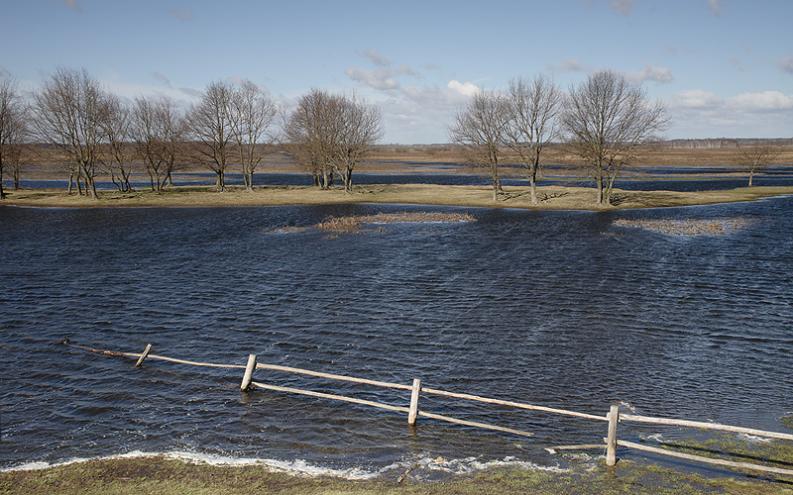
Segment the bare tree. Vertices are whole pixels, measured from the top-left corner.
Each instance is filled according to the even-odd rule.
[[[768,142],[758,142],[755,144],[743,146],[736,142],[739,152],[739,158],[742,164],[748,168],[749,177],[748,178],[748,187],[752,187],[754,175],[758,172],[766,167],[778,157],[781,151],[779,148]]]
[[[231,104],[233,131],[242,167],[244,183],[247,191],[253,190],[253,176],[256,168],[263,158],[262,143],[277,113],[276,105],[267,94],[250,81],[243,81],[233,92]]]
[[[489,168],[492,180],[493,192],[493,200],[497,201],[502,188],[498,170],[502,153],[501,146],[505,139],[505,132],[509,118],[509,107],[504,96],[496,92],[488,91],[482,91],[473,96],[464,110],[456,116],[455,122],[450,129],[450,136],[452,141],[465,147],[469,158],[473,162]]]
[[[13,80],[4,78],[0,82],[0,200],[5,199],[6,195],[3,187],[4,173],[7,166],[11,166],[14,173],[14,180],[15,190],[19,185],[19,173],[21,150],[27,134],[27,129],[24,118],[24,104]]]
[[[542,152],[545,146],[557,135],[556,118],[561,107],[562,93],[552,81],[542,76],[538,76],[530,82],[520,78],[511,81],[507,96],[508,118],[504,133],[505,144],[516,154],[527,170],[531,193],[532,204],[537,204],[536,185],[538,173],[540,169]]]
[[[297,156],[312,173],[316,182],[324,189],[329,189],[335,173],[341,178],[346,192],[352,192],[352,175],[355,168],[363,159],[375,142],[379,139],[381,131],[381,116],[377,109],[359,100],[318,90],[314,91],[302,97],[286,125],[286,136]]]
[[[187,124],[183,114],[179,111],[175,102],[171,99],[166,97],[161,97],[157,102],[155,114],[156,121],[161,132],[160,139],[161,146],[159,148],[164,168],[164,177],[160,189],[164,188],[167,185],[173,186],[173,172],[175,171],[179,155],[182,153],[183,143],[187,129]]]
[[[33,124],[39,138],[61,149],[70,157],[73,167],[70,172],[69,192],[76,174],[80,193],[80,179],[85,182],[86,194],[98,199],[95,181],[99,150],[103,136],[101,124],[105,95],[98,83],[84,70],[59,69],[44,84],[40,91],[35,94],[33,106]]]
[[[315,184],[323,189],[329,189],[333,183],[333,166],[331,162],[331,149],[337,132],[331,125],[330,115],[338,104],[339,97],[320,90],[314,90],[301,97],[296,108],[289,116],[284,127],[286,138],[289,143],[289,148],[292,153],[312,175]]]
[[[197,142],[196,150],[200,160],[216,174],[216,187],[219,193],[225,191],[225,175],[233,145],[235,124],[232,110],[234,89],[231,85],[224,82],[214,82],[209,85],[204,92],[200,102],[191,109],[187,121],[191,135]]]
[[[162,191],[168,183],[172,183],[172,175],[181,147],[185,131],[185,122],[172,99],[165,97],[154,98],[148,97],[140,97],[135,100],[131,113],[130,135],[134,143],[138,156],[144,161],[153,191]]]
[[[131,119],[129,110],[116,95],[108,94],[105,98],[100,124],[104,134],[105,146],[104,153],[100,154],[100,159],[106,170],[111,175],[111,180],[120,192],[127,192],[132,191],[130,179],[132,172],[131,159],[128,147],[128,141],[130,137]]]
[[[381,136],[381,116],[378,109],[354,98],[341,97],[340,103],[336,109],[337,113],[333,115],[334,127],[338,129],[338,140],[331,148],[334,168],[341,178],[346,192],[352,192],[352,173],[356,166],[361,162],[372,146]]]
[[[660,103],[650,103],[641,88],[630,84],[624,76],[610,71],[601,71],[589,76],[586,81],[571,89],[565,104],[565,110],[562,117],[562,126],[568,136],[569,144],[575,153],[581,157],[590,168],[592,176],[597,185],[597,205],[610,205],[613,186],[623,166],[635,158],[640,146],[653,139],[656,133],[664,129],[667,123],[664,106]]]

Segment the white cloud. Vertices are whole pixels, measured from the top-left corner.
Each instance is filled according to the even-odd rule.
[[[373,49],[369,49],[364,51],[363,55],[368,59],[375,65],[382,67],[387,67],[391,65],[391,61],[386,57],[377,51]]]
[[[447,85],[449,89],[464,96],[472,96],[476,94],[481,91],[479,87],[473,83],[468,81],[464,82],[460,82],[456,80],[450,80]]]
[[[678,93],[673,101],[673,105],[685,108],[694,109],[708,109],[716,107],[722,104],[722,99],[713,93],[711,92],[700,90],[688,90]]]
[[[551,70],[557,70],[565,72],[585,72],[589,70],[588,67],[583,64],[573,57],[569,59],[565,60],[559,64],[550,66]]]
[[[721,0],[709,0],[707,1],[708,7],[713,15],[717,16],[721,15]]]
[[[634,1],[632,0],[611,0],[611,8],[623,15],[630,15],[633,7]]]
[[[784,72],[791,74],[793,74],[793,56],[788,57],[784,58],[779,62],[779,68]]]
[[[749,92],[736,95],[727,99],[726,103],[729,108],[747,111],[777,111],[793,109],[793,95],[787,95],[779,91],[768,90],[759,92]]]
[[[418,73],[409,66],[404,64],[393,67],[390,60],[378,52],[370,49],[362,54],[377,67],[373,69],[367,69],[356,67],[350,67],[345,70],[345,74],[351,79],[364,85],[377,90],[386,91],[398,89],[401,85],[399,77],[404,76],[421,77]]]
[[[652,81],[660,83],[666,83],[670,82],[674,79],[670,68],[647,65],[640,71],[636,73],[627,74],[628,79],[637,82]]]
[[[346,75],[353,80],[375,89],[380,90],[391,90],[399,88],[400,84],[393,76],[392,71],[385,69],[378,69],[370,70],[352,67],[345,70]]]

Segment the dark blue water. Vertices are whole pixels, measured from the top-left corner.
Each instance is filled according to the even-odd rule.
[[[782,431],[778,418],[793,408],[793,197],[751,203],[596,213],[358,205],[196,209],[43,209],[0,207],[0,359],[1,466],[138,451],[187,451],[201,454],[306,461],[314,465],[373,470],[435,458],[491,460],[509,457],[549,466],[560,462],[541,449],[551,444],[600,442],[606,424],[449,400],[422,398],[423,410],[532,431],[536,437],[527,439],[424,420],[412,433],[401,415],[358,406],[261,391],[240,394],[238,370],[199,369],[152,361],[135,370],[130,361],[89,354],[54,343],[65,335],[81,344],[138,352],[150,341],[158,353],[200,360],[244,364],[249,353],[257,353],[260,361],[406,383],[419,376],[426,385],[605,415],[611,401],[621,401],[639,413],[717,421]],[[332,215],[406,210],[471,212],[475,223],[386,225],[379,231],[330,238],[315,229],[289,234],[272,233],[285,225],[310,226]],[[726,219],[743,218],[748,226],[723,236],[680,237],[617,226],[617,219]],[[407,394],[258,370],[256,380],[407,405]],[[626,440],[658,432],[673,438],[678,431],[625,425],[620,432]]]
[[[679,179],[633,178],[626,177],[617,181],[615,187],[627,190],[654,190],[687,191],[722,190],[747,186],[748,178],[732,175],[731,177],[713,177],[694,180]],[[488,185],[492,182],[487,175],[464,173],[393,173],[387,174],[362,172],[354,174],[354,183],[359,185],[382,184],[428,184],[451,185]],[[312,182],[310,175],[297,173],[256,173],[254,177],[254,184],[258,186],[310,186]],[[753,183],[757,186],[793,186],[793,167],[781,167],[766,174],[756,176]],[[539,185],[564,185],[582,187],[594,187],[593,181],[585,178],[565,177],[554,174],[554,169],[550,167],[546,170],[546,178],[540,181]],[[178,186],[199,185],[213,185],[216,177],[211,173],[180,173],[175,175],[174,184]],[[21,180],[21,188],[67,188],[67,180],[35,180]],[[646,170],[641,169],[645,172],[663,176],[680,171],[681,175],[703,173],[702,168],[681,169],[670,167]],[[528,186],[528,180],[515,175],[505,175],[502,179],[503,185],[514,186]],[[233,186],[243,186],[242,174],[228,173],[225,184]],[[148,179],[142,176],[132,181],[133,188],[145,190],[149,188]],[[109,181],[97,181],[97,187],[102,190],[115,190],[115,185]],[[717,169],[705,169],[709,173],[722,173]],[[723,169],[730,172],[735,169]],[[11,188],[10,182],[5,186]]]

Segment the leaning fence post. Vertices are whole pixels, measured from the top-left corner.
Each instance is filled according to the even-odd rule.
[[[412,426],[415,425],[418,412],[418,404],[421,386],[421,380],[416,378],[413,381],[409,411],[408,424]]]
[[[256,367],[256,354],[250,354],[247,363],[242,381],[240,387],[242,391],[246,391],[249,387],[252,380],[253,373]]]
[[[151,350],[152,346],[149,342],[145,348],[143,352],[140,356],[135,365],[136,368],[142,367],[141,366],[146,358],[149,354]]]
[[[607,445],[606,460],[606,466],[614,466],[616,463],[617,435],[617,427],[619,419],[619,405],[613,404],[610,408],[608,416],[608,435],[606,441]]]

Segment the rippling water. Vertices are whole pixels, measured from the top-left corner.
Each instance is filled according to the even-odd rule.
[[[661,177],[672,174],[684,176],[699,174],[704,175],[697,180],[683,179],[668,179],[660,180],[656,177],[639,178],[623,177],[616,181],[615,187],[626,190],[656,190],[689,191],[720,190],[746,187],[748,179],[740,176],[708,176],[703,174],[735,172],[735,168],[713,167],[670,167],[636,168],[631,170]],[[487,175],[466,173],[379,173],[359,172],[354,175],[354,183],[358,185],[387,184],[490,185],[490,179]],[[254,175],[254,184],[260,186],[308,186],[312,184],[310,175],[303,173],[275,173],[261,172]],[[754,186],[793,186],[793,167],[779,166],[766,169],[754,178]],[[558,169],[552,166],[546,168],[546,178],[540,181],[540,185],[564,185],[580,187],[595,187],[591,179],[560,176]],[[174,174],[174,184],[178,186],[194,185],[214,185],[215,175],[211,173],[190,172]],[[21,180],[21,188],[65,188],[69,185],[66,180],[48,179]],[[149,188],[148,178],[141,175],[133,177],[132,184],[134,188],[145,190]],[[506,176],[501,179],[504,185],[527,185],[527,178]],[[226,184],[232,186],[243,185],[242,175],[238,173],[227,173]],[[111,181],[97,181],[97,188],[103,190],[115,190],[116,186]],[[11,188],[11,182],[7,180],[6,187]]]
[[[421,407],[428,411],[533,431],[537,436],[527,439],[424,420],[413,433],[402,415],[352,405],[262,391],[239,393],[240,370],[199,369],[152,361],[136,370],[129,361],[89,354],[53,343],[68,335],[75,343],[138,352],[150,341],[157,352],[177,357],[244,364],[249,353],[257,353],[259,361],[405,383],[418,376],[425,385],[605,415],[611,402],[622,401],[640,413],[718,421],[779,430],[778,418],[793,408],[793,198],[714,206],[593,213],[361,205],[202,209],[39,209],[0,207],[0,346],[2,357],[0,466],[135,451],[177,451],[371,470],[431,458],[491,460],[509,458],[550,466],[559,462],[541,449],[551,444],[599,442],[606,424],[436,398],[422,398]],[[331,215],[409,210],[470,212],[478,220],[467,224],[387,225],[381,231],[330,238],[313,229],[286,235],[271,232],[280,226],[309,226]],[[737,217],[750,220],[747,228],[724,236],[678,237],[615,226],[615,219],[708,219]],[[407,405],[407,394],[258,370],[257,380]],[[623,439],[672,430],[621,425]]]

